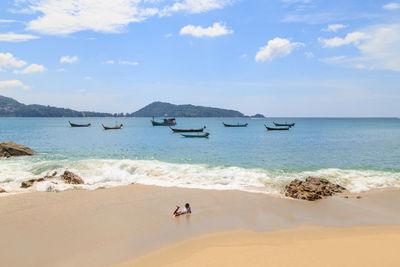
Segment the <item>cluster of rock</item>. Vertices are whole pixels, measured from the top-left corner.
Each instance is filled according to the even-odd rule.
[[[83,184],[84,182],[82,178],[75,174],[69,171],[66,171],[61,175],[61,179],[66,183],[71,184]]]
[[[303,200],[314,201],[329,196],[347,191],[345,188],[337,184],[333,184],[326,179],[309,177],[304,181],[296,179],[292,181],[289,185],[286,185],[284,190],[285,192],[285,196]]]
[[[10,141],[0,143],[0,158],[3,157],[9,158],[15,156],[31,156],[36,154],[36,152],[28,147],[22,145],[11,141]],[[66,171],[58,177],[63,181],[68,184],[83,184],[84,182],[82,178],[75,174],[69,171]],[[35,182],[41,182],[52,179],[57,177],[57,172],[53,172],[51,175],[47,175],[41,178],[28,180],[21,183],[21,188],[28,188],[32,186]],[[0,193],[5,193],[6,191],[4,189],[0,188]]]
[[[4,157],[8,158],[14,156],[30,156],[35,154],[36,152],[28,147],[22,145],[14,142],[6,141],[8,142],[4,142],[0,143],[0,157]]]
[[[84,182],[82,178],[75,174],[69,171],[65,171],[60,177],[65,183],[70,184],[83,184]],[[44,177],[36,179],[32,179],[25,181],[24,180],[21,184],[21,188],[27,188],[31,187],[34,183],[39,182],[41,182],[52,179],[57,177],[57,172],[52,173],[54,174],[44,176]]]

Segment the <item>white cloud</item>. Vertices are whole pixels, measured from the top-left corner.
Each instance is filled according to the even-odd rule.
[[[323,61],[327,63],[333,63],[360,69],[377,70],[388,70],[400,72],[400,24],[391,24],[387,25],[376,25],[365,29],[361,32],[365,38],[358,39],[358,42],[351,42],[360,54],[350,57],[336,57]]]
[[[22,42],[35,39],[38,39],[39,37],[34,35],[28,34],[19,34],[11,32],[7,32],[9,33],[0,33],[0,42]]]
[[[119,60],[119,64],[130,65],[136,66],[140,64],[138,62],[134,62],[123,60]]]
[[[180,35],[191,35],[198,38],[205,37],[215,37],[229,34],[233,34],[233,30],[231,30],[227,29],[225,25],[217,22],[212,26],[205,28],[198,26],[188,25],[184,27],[180,30]]]
[[[10,23],[19,22],[15,20],[4,19],[0,19],[0,23]]]
[[[55,71],[59,72],[66,72],[66,69],[64,68],[60,68]]]
[[[115,64],[115,61],[113,60],[108,60],[104,62],[102,63],[104,64]]]
[[[189,13],[201,13],[216,9],[221,9],[227,5],[231,4],[234,0],[184,0],[182,1],[177,1],[173,5],[169,6],[167,6],[162,10],[161,15],[168,15],[172,13],[173,12],[179,12],[181,11]]]
[[[388,10],[393,10],[400,9],[400,3],[392,2],[387,4],[386,4],[381,8]]]
[[[335,64],[341,62],[342,62],[346,59],[348,58],[345,56],[331,56],[333,57],[324,58],[320,59],[320,61],[326,63]]]
[[[312,52],[308,51],[307,51],[303,54],[305,54],[307,58],[313,58],[314,56],[314,54]]]
[[[306,4],[311,2],[311,0],[282,0],[280,1],[286,4],[292,4],[299,3]]]
[[[327,26],[329,27],[321,29],[321,31],[333,32],[337,32],[339,30],[347,27],[347,25],[341,24],[333,24],[329,25]]]
[[[71,63],[69,64],[76,63],[78,61],[78,57],[76,56],[62,56],[60,59],[60,63]]]
[[[16,58],[10,53],[0,53],[0,70],[4,67],[8,67],[19,68],[25,66],[27,63],[24,61]]]
[[[35,64],[30,64],[29,66],[22,70],[14,70],[14,74],[28,74],[38,72],[42,72],[46,70],[46,69],[43,65]]]
[[[263,47],[261,47],[256,55],[255,60],[259,62],[270,61],[277,57],[283,57],[289,55],[293,50],[293,49],[304,46],[304,44],[299,42],[292,42],[288,39],[285,39],[277,37],[269,41],[267,45]]]
[[[322,43],[324,47],[335,47],[352,44],[359,44],[361,40],[364,40],[368,38],[368,34],[367,34],[363,32],[353,32],[346,35],[345,38],[335,37],[330,39],[318,38],[319,42],[321,42]]]
[[[18,9],[21,11],[39,15],[28,23],[26,29],[44,34],[57,35],[65,35],[80,31],[89,30],[97,32],[110,33],[118,33],[124,30],[128,24],[142,21],[148,18],[156,15],[163,16],[171,15],[177,12],[183,12],[195,14],[209,11],[215,9],[220,9],[229,4],[238,0],[61,0],[24,0],[19,3]]]
[[[22,88],[24,90],[28,90],[30,87],[22,83],[21,81],[17,80],[3,80],[5,81],[0,81],[0,89],[11,88]]]
[[[92,80],[92,77],[90,76],[85,76],[84,79],[87,80]]]
[[[138,22],[144,19],[146,15],[142,13],[146,11],[138,8],[139,0],[133,0],[65,0],[61,1],[57,0],[28,0],[28,8],[35,12],[41,13],[42,15],[28,23],[27,29],[45,34],[60,35],[68,34],[79,31],[88,30],[99,32],[104,32],[113,33],[121,31],[122,28],[132,22]]]

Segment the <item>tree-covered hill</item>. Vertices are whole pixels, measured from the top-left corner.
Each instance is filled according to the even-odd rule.
[[[26,105],[19,102],[11,98],[0,96],[0,117],[107,117],[114,115],[109,113],[85,112],[75,111],[76,110],[40,105]]]
[[[164,115],[175,117],[245,117],[242,113],[234,110],[230,110],[217,108],[200,106],[189,105],[176,105],[168,103],[160,102],[154,102],[137,111],[128,115],[134,117],[153,117],[151,116],[159,117],[166,116]]]

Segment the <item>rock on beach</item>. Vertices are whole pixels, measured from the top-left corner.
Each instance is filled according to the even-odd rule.
[[[330,182],[326,179],[320,178],[309,177],[304,181],[296,179],[292,181],[289,185],[286,185],[284,190],[286,195],[284,196],[299,199],[313,201],[326,197],[331,196],[337,193],[341,193],[347,191],[344,187]]]
[[[36,152],[28,147],[22,145],[14,142],[8,141],[0,143],[0,157],[5,157],[7,158],[15,156],[31,156],[35,154],[36,154]]]

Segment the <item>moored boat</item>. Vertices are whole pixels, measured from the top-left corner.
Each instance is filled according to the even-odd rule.
[[[238,124],[227,124],[223,122],[223,125],[226,127],[247,127],[248,125],[248,123],[242,124],[236,123]]]
[[[203,128],[199,129],[177,129],[170,127],[171,130],[175,133],[183,133],[198,132],[203,132],[206,127],[205,125]]]
[[[91,126],[91,123],[85,124],[80,124],[72,123],[69,121],[68,121],[71,127],[87,127]]]
[[[106,130],[112,130],[121,129],[122,128],[123,124],[118,125],[113,127],[109,127],[105,126],[102,124],[102,125],[105,131]]]
[[[295,122],[291,123],[279,123],[273,122],[275,126],[282,127],[291,127],[295,126]]]
[[[290,127],[269,127],[266,125],[264,125],[268,131],[278,131],[289,130]]]
[[[176,119],[174,118],[166,118],[162,120],[164,121],[160,122],[156,121],[153,116],[153,119],[151,121],[153,126],[172,126],[176,125]]]
[[[181,134],[183,137],[188,138],[208,138],[210,134],[206,132],[207,133],[199,134]]]

